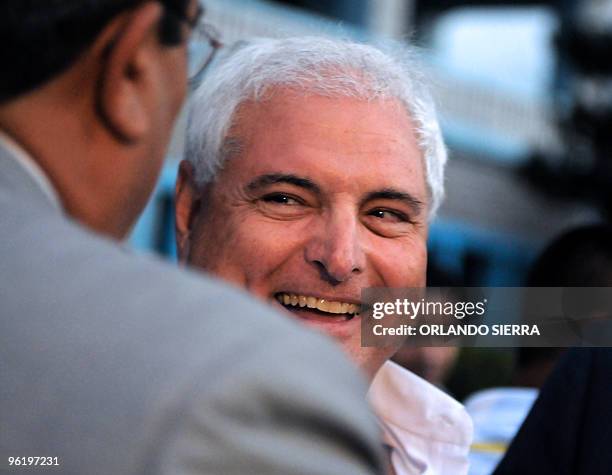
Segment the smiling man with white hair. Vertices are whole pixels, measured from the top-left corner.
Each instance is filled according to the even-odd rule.
[[[401,46],[390,54],[369,45],[317,37],[276,39],[259,39],[239,44],[224,54],[194,96],[188,129],[186,160],[181,163],[177,188],[176,212],[177,242],[180,259],[226,279],[284,310],[288,315],[335,338],[371,381],[369,398],[381,424],[392,467],[396,474],[421,473],[465,473],[472,430],[470,418],[459,403],[413,374],[388,361],[397,348],[369,348],[361,346],[359,309],[361,290],[367,287],[425,287],[428,225],[442,200],[446,154],[434,107],[411,50]]]

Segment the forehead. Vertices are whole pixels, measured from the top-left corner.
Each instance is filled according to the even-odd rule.
[[[330,177],[336,180],[368,177],[385,185],[405,185],[407,181],[415,181],[424,186],[423,160],[412,122],[403,105],[398,100],[384,100],[368,101],[347,97],[332,98],[313,95],[304,95],[287,89],[275,91],[271,97],[261,102],[244,102],[237,112],[230,136],[238,139],[242,146],[239,160],[232,160],[231,168],[238,167],[243,173],[252,174],[275,172],[299,173],[315,180]]]

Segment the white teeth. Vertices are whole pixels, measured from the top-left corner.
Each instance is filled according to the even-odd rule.
[[[283,294],[277,294],[276,299],[281,303],[285,305],[313,308],[324,312],[336,314],[348,314],[353,315],[359,313],[359,305],[355,304],[337,301],[330,301],[323,299],[319,299],[315,297],[309,296],[281,293]]]

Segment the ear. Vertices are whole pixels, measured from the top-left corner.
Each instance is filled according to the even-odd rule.
[[[180,262],[185,263],[190,253],[191,237],[194,223],[201,209],[202,201],[202,193],[196,183],[194,169],[192,164],[185,159],[180,163],[175,190],[175,226],[178,256]]]
[[[109,26],[105,37],[110,37],[105,44],[106,60],[99,79],[97,106],[105,124],[118,139],[128,143],[136,142],[150,130],[151,108],[156,106],[150,103],[158,69],[157,62],[159,54],[158,26],[162,13],[162,6],[157,2],[148,2],[119,18]]]

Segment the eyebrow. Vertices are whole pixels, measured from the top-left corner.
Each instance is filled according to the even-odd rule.
[[[424,207],[424,203],[409,193],[390,188],[386,188],[381,190],[370,192],[362,199],[362,205],[370,201],[379,199],[400,201],[411,208],[414,214],[418,215]]]
[[[310,191],[320,195],[321,193],[320,187],[310,179],[291,174],[265,174],[257,177],[252,180],[247,184],[246,188],[251,191],[255,191],[273,184],[284,183],[290,184]],[[409,193],[390,188],[386,188],[379,190],[367,193],[361,201],[361,205],[373,200],[380,199],[400,201],[411,208],[412,212],[416,215],[420,214],[424,207],[424,203]]]
[[[291,174],[264,174],[266,175],[261,175],[255,178],[247,184],[246,188],[251,191],[255,191],[261,188],[274,184],[285,183],[305,189],[320,195],[320,188],[310,179]]]

